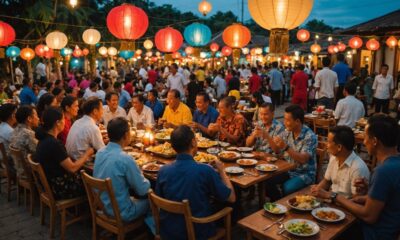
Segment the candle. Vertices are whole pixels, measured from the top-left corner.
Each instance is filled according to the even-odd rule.
[[[154,143],[155,138],[153,133],[151,132],[150,131],[149,140],[150,145],[153,145]]]
[[[146,146],[150,145],[150,132],[145,132],[144,136],[143,137],[143,144]]]

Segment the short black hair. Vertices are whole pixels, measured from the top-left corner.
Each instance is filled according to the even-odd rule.
[[[63,111],[66,111],[66,107],[71,107],[74,102],[77,101],[77,98],[69,95],[64,98],[63,99],[61,103],[61,107]]]
[[[177,71],[179,67],[178,66],[176,63],[172,63],[171,66],[172,67],[174,67]]]
[[[343,54],[342,53],[338,53],[340,54],[337,54],[337,60],[343,62],[345,58]]]
[[[271,103],[264,103],[262,104],[258,107],[263,108],[267,108],[272,112],[276,111],[275,110],[275,108],[273,104]]]
[[[330,129],[330,134],[331,132],[334,136],[333,141],[337,144],[343,145],[348,151],[352,151],[354,147],[355,143],[355,138],[354,133],[350,127],[346,126],[337,126]]]
[[[51,90],[49,89],[53,86],[53,82],[47,82],[45,86],[47,90]]]
[[[63,90],[63,89],[56,87],[52,90],[52,94],[55,96],[58,96]]]
[[[251,73],[257,74],[258,72],[258,71],[256,67],[252,67],[251,69]]]
[[[273,62],[272,63],[272,67],[274,68],[278,68],[278,63],[279,62],[275,61]]]
[[[117,117],[108,122],[107,129],[108,136],[111,142],[118,142],[125,136],[126,132],[130,131],[128,122],[125,118],[121,117]]]
[[[95,88],[98,84],[94,81],[92,81],[89,86],[89,89],[91,89]]]
[[[324,67],[329,67],[331,63],[331,59],[329,57],[325,57],[322,59],[322,63]]]
[[[232,107],[234,106],[236,102],[236,98],[232,96],[229,96],[225,97],[219,101],[221,102],[227,107]]]
[[[18,123],[23,124],[25,123],[28,118],[28,117],[32,116],[33,112],[36,109],[32,106],[28,105],[24,105],[20,107],[19,107],[16,113],[16,119]]]
[[[386,147],[396,147],[398,143],[399,137],[399,126],[396,120],[393,118],[389,116],[382,114],[378,114],[373,116],[368,119],[368,136],[371,137],[376,137],[378,141],[379,141]]]
[[[84,114],[88,115],[92,113],[95,109],[99,109],[101,107],[102,101],[102,100],[97,97],[89,97],[85,103],[83,105],[83,110]]]
[[[110,91],[112,92],[109,92],[106,94],[105,99],[107,101],[109,101],[114,94],[115,96],[119,97],[118,93],[114,91]]]
[[[145,103],[145,99],[146,100],[142,94],[136,94],[131,97],[133,98],[131,99],[136,98],[140,101],[138,102]]]
[[[12,115],[17,108],[17,106],[13,104],[9,103],[7,103],[0,106],[0,119],[2,122],[6,122]]]
[[[304,110],[298,105],[294,104],[285,108],[285,112],[288,113],[290,113],[293,119],[296,120],[300,120],[302,124],[303,122],[304,124]]]
[[[169,92],[174,93],[174,97],[177,98],[179,98],[180,100],[181,95],[180,97],[180,92],[176,89],[170,89]]]
[[[53,94],[49,93],[44,93],[39,99],[37,106],[37,111],[40,118],[42,114],[46,108],[50,106],[53,101],[54,101],[55,97]]]
[[[210,98],[208,94],[206,92],[202,91],[200,92],[199,92],[195,95],[198,96],[202,96],[204,101],[206,102],[210,102]]]
[[[153,89],[150,90],[149,93],[152,93],[155,98],[158,98],[158,91],[157,90],[153,88]]]
[[[122,87],[120,82],[116,81],[113,86],[115,88],[121,88]]]
[[[355,83],[351,81],[350,81],[346,83],[344,87],[344,88],[347,92],[348,94],[353,95],[356,93],[357,87],[356,83]]]
[[[189,126],[185,125],[180,125],[172,132],[171,137],[171,143],[172,147],[177,153],[181,153],[189,150],[193,139],[195,137],[194,133]]]
[[[381,68],[383,67],[387,67],[385,68],[389,69],[389,65],[387,64],[383,64],[382,63]]]
[[[301,71],[303,71],[305,69],[305,65],[303,64],[298,64],[297,68]]]
[[[27,77],[24,78],[22,84],[23,82],[23,86],[29,85],[28,84],[32,81]]]

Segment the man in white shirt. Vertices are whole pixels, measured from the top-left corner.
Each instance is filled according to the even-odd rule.
[[[47,74],[46,67],[46,65],[44,63],[44,59],[41,59],[39,63],[36,66],[36,71],[37,77],[35,78],[40,79],[41,82],[45,82]]]
[[[144,105],[145,101],[145,98],[141,95],[134,95],[132,99],[132,105],[133,107],[129,110],[128,114],[127,119],[131,124],[131,126],[136,127],[140,129],[142,129],[146,127],[151,127],[155,124],[153,112],[150,108]]]
[[[139,71],[139,74],[142,78],[144,83],[146,83],[148,78],[148,74],[144,66],[142,65]]]
[[[24,77],[24,73],[22,71],[20,67],[20,64],[18,64],[15,70],[15,75],[16,83],[18,84],[22,84],[22,81]]]
[[[102,121],[105,127],[107,127],[109,121],[110,121],[115,118],[120,117],[126,118],[126,113],[124,109],[118,105],[119,101],[119,98],[118,93],[114,92],[110,92],[108,93],[107,93],[105,98],[107,105],[103,105],[103,116]]]
[[[348,126],[352,128],[355,127],[356,122],[365,115],[365,111],[363,103],[359,100],[354,97],[356,90],[356,84],[352,82],[348,82],[344,87],[343,93],[345,98],[340,100],[337,104],[334,114],[336,120],[338,120],[337,125],[341,125]]]
[[[95,82],[91,82],[89,88],[86,89],[84,94],[83,97],[86,100],[91,97],[98,97],[97,93],[98,87],[97,83]]]
[[[386,63],[381,66],[381,74],[377,75],[373,83],[372,89],[374,90],[375,106],[375,113],[378,113],[382,110],[383,113],[388,114],[389,112],[389,103],[391,96],[392,90],[394,89],[394,85],[393,78],[390,74],[388,74],[389,67]]]
[[[170,74],[169,74],[167,79],[166,86],[169,89],[176,89],[180,92],[180,96],[182,97],[185,96],[185,89],[188,82],[183,75],[177,72],[178,68],[177,64],[176,63],[172,63],[174,64],[171,64]]]
[[[86,152],[88,148],[93,148],[97,151],[105,146],[101,132],[99,128],[96,124],[102,119],[103,112],[103,108],[102,101],[96,97],[89,98],[84,104],[83,107],[84,116],[73,123],[67,138],[66,147],[68,155],[72,157],[72,159],[79,159]]]
[[[343,195],[347,198],[351,198],[357,194],[355,183],[356,179],[364,178],[367,182],[369,181],[370,173],[366,164],[353,150],[355,143],[355,139],[354,134],[351,128],[346,126],[338,126],[330,130],[328,135],[327,146],[327,150],[331,155],[329,163],[323,180],[319,184],[312,187],[312,192],[316,192],[320,189],[328,191],[329,189],[333,192]]]
[[[111,67],[110,73],[109,73],[113,84],[114,84],[119,75],[118,76],[118,72],[113,68],[115,67]]]
[[[329,67],[331,63],[331,61],[329,57],[325,57],[322,61],[324,68],[321,70],[317,72],[315,79],[315,83],[314,85],[316,89],[317,95],[318,100],[317,101],[318,105],[323,105],[327,108],[330,109],[334,109],[334,103],[335,95],[337,91],[339,85],[338,82],[338,78],[337,73],[329,69]]]
[[[7,103],[0,106],[0,122],[1,120],[0,127],[0,143],[3,143],[5,149],[8,156],[10,156],[9,153],[9,147],[11,135],[13,133],[14,129],[13,129],[17,122],[15,116],[17,109],[16,105]],[[4,158],[1,154],[0,159]]]

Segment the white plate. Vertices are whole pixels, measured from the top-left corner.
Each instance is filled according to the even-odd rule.
[[[139,159],[141,155],[141,153],[131,151],[126,153],[136,159]]]
[[[304,237],[308,237],[316,235],[320,230],[319,226],[314,222],[309,220],[303,219],[291,219],[284,223],[284,227],[286,231],[296,236]],[[309,225],[312,228],[313,232],[309,234],[307,234],[295,233],[289,230],[289,225],[294,224],[296,223],[305,223]]]
[[[250,153],[243,153],[241,154],[243,158],[253,158],[256,156],[254,154]]]
[[[287,212],[288,211],[287,207],[281,204],[277,203],[266,203],[266,205],[265,203],[263,207],[264,209],[264,210],[272,214],[283,214]],[[265,206],[268,204],[274,204],[276,208],[277,208],[281,211],[277,212],[274,212],[270,210]]]
[[[266,161],[271,162],[275,162],[279,159],[276,157],[268,156],[267,158],[266,156]]]
[[[277,170],[279,168],[276,165],[272,164],[260,164],[255,167],[255,168],[260,171],[265,172],[272,172]],[[273,168],[271,169],[268,168]]]
[[[219,145],[222,147],[227,147],[231,144],[230,143],[226,142],[223,142],[219,141]]]
[[[223,151],[219,153],[218,156],[218,157],[227,161],[232,161],[237,159],[241,157],[241,154],[237,153],[238,152],[228,151]],[[231,158],[221,157],[222,153],[223,154],[225,153],[231,153],[235,155],[235,156]]]
[[[328,222],[338,222],[344,220],[346,216],[344,212],[338,209],[327,207],[320,207],[322,208],[317,208],[312,211],[311,214],[317,219],[321,221]],[[320,218],[317,215],[317,213],[320,211],[332,211],[336,213],[339,217],[337,220],[331,220]]]
[[[218,154],[220,151],[220,149],[218,148],[211,147],[213,148],[208,148],[207,151],[209,154]]]
[[[239,159],[235,162],[239,165],[243,167],[248,167],[256,165],[258,162],[257,160],[251,159]],[[245,161],[246,161],[250,163],[251,164],[244,164],[240,162]]]
[[[249,152],[253,151],[253,148],[249,147],[237,147],[237,150],[241,152]]]
[[[310,208],[300,208],[297,206],[292,205],[291,200],[294,198],[292,198],[287,201],[287,202],[290,207],[297,210],[302,211],[312,211],[314,209],[319,207],[321,203],[317,200],[315,201],[314,205]]]
[[[245,171],[243,170],[245,169],[238,167],[231,166],[233,167],[229,167],[225,168],[225,172],[226,172],[230,174],[241,174]]]
[[[227,150],[230,151],[237,151],[237,147],[231,146],[233,147],[228,147]]]

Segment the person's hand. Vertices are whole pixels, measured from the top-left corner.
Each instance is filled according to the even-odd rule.
[[[353,185],[356,189],[356,193],[359,195],[363,195],[367,194],[368,190],[368,182],[366,178],[360,177],[361,178],[356,178],[353,183]]]
[[[93,156],[95,152],[93,148],[88,148],[85,153],[84,155],[86,156],[86,160],[88,160]]]
[[[353,201],[353,202],[358,204],[363,205],[366,203],[366,197],[364,196],[356,196],[352,198],[351,201]]]
[[[279,136],[275,136],[274,139],[274,141],[278,148],[281,149],[281,150],[286,148],[287,146],[287,145]]]
[[[209,129],[214,132],[219,132],[220,130],[220,125],[216,123],[212,123],[209,125]]]
[[[218,170],[219,173],[224,172],[224,164],[219,160],[214,160],[210,162],[211,165]]]
[[[312,185],[311,188],[311,192],[318,192],[320,188],[319,185],[315,184],[317,185]]]
[[[330,197],[330,193],[327,191],[323,189],[317,187],[313,190],[315,191],[311,190],[311,195],[316,196],[314,197],[325,199],[329,199]]]
[[[194,131],[198,129],[198,123],[194,122],[192,122],[188,124],[190,128],[191,127]]]
[[[166,128],[175,128],[175,125],[169,122],[164,122],[163,127]]]
[[[161,118],[158,120],[158,124],[162,126],[163,126],[163,124],[167,121],[165,119]]]
[[[256,127],[253,132],[253,134],[252,132],[253,137],[259,138],[263,138],[264,136],[264,132],[260,127],[256,126]]]

